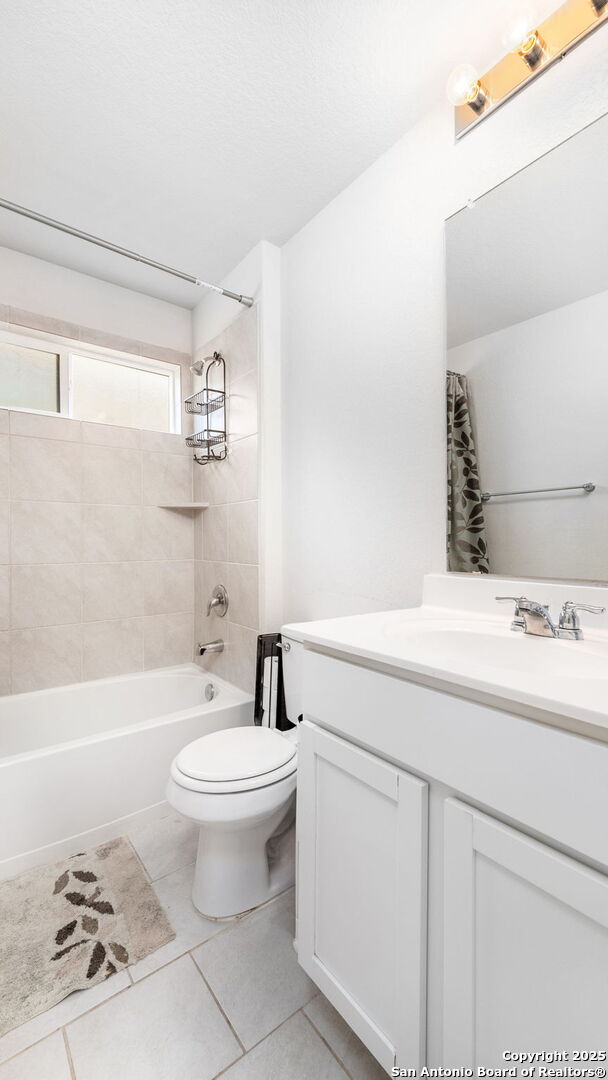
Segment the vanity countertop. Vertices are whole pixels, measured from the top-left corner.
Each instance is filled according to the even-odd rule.
[[[521,595],[525,584],[527,596],[566,599],[597,590],[585,587],[524,583],[510,581],[470,582],[476,596],[462,607],[462,577],[450,582],[448,575],[430,575],[425,581],[425,597],[421,607],[292,624],[282,629],[302,639],[306,647],[359,663],[390,674],[604,742],[608,742],[608,632],[605,619],[598,620],[599,628],[585,626],[585,640],[577,642],[511,632],[511,610],[495,606],[494,595]],[[441,589],[441,579],[448,579],[448,590]],[[488,604],[491,592],[494,611]]]

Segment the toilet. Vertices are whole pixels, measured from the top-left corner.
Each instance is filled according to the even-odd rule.
[[[284,733],[270,727],[249,725],[216,731],[185,746],[172,762],[166,795],[167,800],[174,809],[199,826],[199,840],[192,895],[193,904],[202,915],[213,918],[229,918],[258,906],[293,885],[295,878],[295,808],[297,761],[297,726]],[[302,643],[283,634],[283,671],[287,716],[296,726],[301,712],[300,678]]]

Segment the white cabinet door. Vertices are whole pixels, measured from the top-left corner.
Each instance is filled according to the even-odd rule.
[[[298,765],[298,952],[300,963],[387,1071],[395,1065],[419,1067],[424,1061],[425,1039],[427,784],[345,741],[307,722],[301,724]]]
[[[569,1051],[568,1063],[580,1068],[571,1051],[606,1050],[608,1031],[608,877],[454,800],[445,803],[444,1034],[443,1066],[506,1066],[503,1051]]]

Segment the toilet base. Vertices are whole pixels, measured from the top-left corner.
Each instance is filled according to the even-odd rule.
[[[192,896],[193,905],[203,916],[213,919],[227,919],[244,913],[266,902],[292,886],[295,881],[295,794],[286,810],[284,805],[254,828],[208,827],[204,825],[200,827]]]

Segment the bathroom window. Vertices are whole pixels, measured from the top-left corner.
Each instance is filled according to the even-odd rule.
[[[0,394],[2,406],[53,412],[59,412],[60,400],[60,353],[25,347],[10,342],[0,341]]]
[[[180,369],[179,365],[56,338],[49,340],[31,331],[26,334],[0,331],[0,407],[55,414],[86,421],[165,432],[180,432]]]

